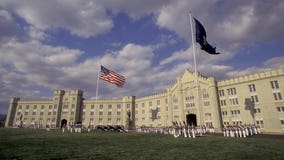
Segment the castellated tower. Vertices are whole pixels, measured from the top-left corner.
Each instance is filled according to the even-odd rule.
[[[66,91],[61,90],[57,90],[54,92],[54,96],[53,101],[54,101],[54,105],[58,105],[57,123],[57,127],[61,127],[64,125],[70,125],[78,123],[81,123],[81,112],[83,96],[83,92],[80,90],[73,90],[65,92]]]
[[[5,127],[11,127],[13,126],[14,118],[15,120],[16,111],[18,103],[19,100],[20,102],[20,98],[18,98],[14,97],[10,99],[10,103],[6,119]]]

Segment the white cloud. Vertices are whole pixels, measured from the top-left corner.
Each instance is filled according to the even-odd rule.
[[[269,59],[264,62],[264,65],[271,68],[284,68],[284,57],[274,57],[270,59]]]
[[[189,58],[192,52],[191,50],[193,49],[189,48],[187,50],[183,50],[175,52],[169,57],[165,59],[160,62],[160,65],[165,65],[171,63],[175,61],[189,61]]]
[[[5,10],[0,8],[0,28],[1,26],[0,31],[0,42],[3,41],[4,41],[9,38],[15,36],[19,30],[19,26],[16,24],[11,15],[8,11]]]
[[[96,2],[111,10],[116,14],[116,13],[123,12],[129,15],[132,19],[136,20],[144,16],[149,15],[155,13],[163,6],[168,4],[172,0],[133,0],[129,1],[121,0],[106,0],[100,1],[102,0],[96,0]]]
[[[232,78],[239,77],[247,75],[256,73],[261,72],[265,70],[269,70],[269,68],[254,67],[251,67],[247,68],[239,70],[235,69],[228,72],[227,73],[228,77]]]
[[[72,1],[66,0],[50,0],[46,1],[28,0],[19,1],[15,0],[11,0],[7,1],[2,1],[0,4],[1,5],[16,13],[17,15],[21,17],[31,25],[36,28],[42,30],[50,30],[54,29],[61,28],[68,30],[72,34],[78,36],[87,38],[93,36],[97,35],[102,34],[109,31],[113,26],[112,20],[108,16],[104,8],[93,1],[87,0],[89,1],[73,0]]]

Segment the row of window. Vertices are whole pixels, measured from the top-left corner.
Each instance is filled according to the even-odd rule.
[[[113,105],[112,104],[108,104],[108,109],[112,109],[113,107]],[[103,109],[104,107],[103,103],[102,105],[101,103],[99,106],[99,109]],[[118,106],[115,108],[120,109],[121,109],[121,104],[117,104],[116,106]],[[90,108],[93,109],[95,108],[95,106],[93,103]],[[127,104],[127,109],[130,109],[130,104]],[[86,107],[86,105],[83,105],[83,109],[87,108]]]
[[[275,89],[279,89],[279,84],[277,80],[273,80],[275,81],[270,81],[271,87],[271,88],[275,90]],[[235,95],[237,94],[236,89],[237,88],[229,88],[228,90],[227,88],[228,95]],[[256,92],[256,89],[255,84],[250,84],[248,85],[249,91],[250,92]],[[224,97],[225,95],[225,94],[224,90],[219,90],[218,92],[220,97]]]
[[[231,115],[234,115],[232,116],[236,115],[240,115],[240,110],[232,110],[231,113]],[[222,114],[223,116],[227,116],[228,114],[228,112],[227,111],[223,111]]]
[[[92,118],[88,121],[92,124],[94,123],[94,119]],[[111,122],[113,119],[109,117],[110,118],[105,119],[109,122]],[[120,122],[121,120],[121,118],[116,118],[116,122]],[[101,122],[103,121],[103,118],[99,118],[98,121]],[[82,118],[82,119],[83,124],[86,120],[85,118]],[[114,118],[114,120],[115,120],[115,119]]]
[[[54,105],[48,105],[49,107],[49,109],[54,109],[52,108],[57,109],[57,105],[56,104]],[[23,109],[23,105],[19,105],[18,108],[19,109]],[[45,109],[45,105],[41,105],[40,109]],[[25,108],[25,109],[29,109],[30,107],[30,105],[26,105]],[[35,105],[34,104],[33,109],[37,109],[38,107],[39,106]],[[54,106],[54,107],[53,108],[53,106]]]
[[[231,113],[231,115],[240,115],[240,110],[232,110]],[[253,109],[254,113],[261,113],[261,109],[259,108],[255,108],[257,109]],[[227,111],[223,111],[222,114],[223,116],[227,116],[228,115]],[[283,110],[284,112],[284,108],[283,106]]]
[[[107,111],[107,115],[112,115],[113,112],[109,111],[108,113]],[[121,115],[121,112],[119,111],[115,113],[118,115]],[[95,115],[95,112],[90,112],[90,115]],[[101,112],[100,110],[99,115],[103,115],[104,112]],[[82,115],[85,116],[85,112],[82,112]]]
[[[274,97],[274,100],[279,101],[279,100],[283,100],[282,96],[280,92],[275,92],[277,93],[273,93]],[[238,98],[230,98],[229,101],[230,101],[230,105],[234,106],[239,104],[238,102]],[[258,103],[259,101],[258,95],[253,95],[252,97],[251,95],[250,102],[253,103]],[[221,108],[222,106],[226,106],[226,100],[222,99],[221,98],[220,103]]]
[[[49,109],[57,109],[57,104],[53,105],[48,105]],[[68,104],[63,104],[63,109],[67,109],[69,108]],[[117,104],[117,109],[121,109],[121,104]],[[25,107],[24,105],[25,109],[29,109],[30,107],[30,105],[26,105]],[[19,105],[18,108],[19,109],[23,109],[23,105]],[[112,109],[112,105],[110,103],[108,106],[109,109]],[[39,106],[35,105],[34,104],[33,109],[37,109],[38,107]],[[45,109],[45,105],[41,105],[40,109],[41,107],[41,109]],[[75,108],[75,104],[72,104],[71,107],[72,108],[74,109]],[[127,109],[130,109],[130,104],[127,104]],[[100,105],[99,108],[102,109],[103,109],[103,105]],[[91,105],[91,109],[94,109],[94,105]],[[86,108],[86,105],[83,105],[83,108]]]
[[[148,103],[150,107],[154,105],[153,104],[152,101],[149,101]],[[160,105],[160,100],[156,100],[156,105]],[[168,99],[166,97],[165,102],[166,105],[168,103]],[[145,103],[141,103],[141,107],[145,107]],[[136,104],[136,107],[138,107],[138,104]]]

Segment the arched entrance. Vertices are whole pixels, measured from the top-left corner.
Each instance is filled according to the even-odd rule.
[[[61,129],[64,125],[65,128],[67,125],[67,120],[66,119],[62,119],[61,124]]]
[[[187,124],[191,126],[194,125],[192,126],[197,126],[196,114],[187,114],[186,116]]]

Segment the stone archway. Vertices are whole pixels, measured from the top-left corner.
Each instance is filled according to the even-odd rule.
[[[187,124],[191,126],[194,125],[192,126],[197,126],[197,123],[196,114],[187,114],[186,117]]]
[[[62,119],[61,122],[61,129],[64,125],[65,128],[67,125],[67,120],[66,119]]]

